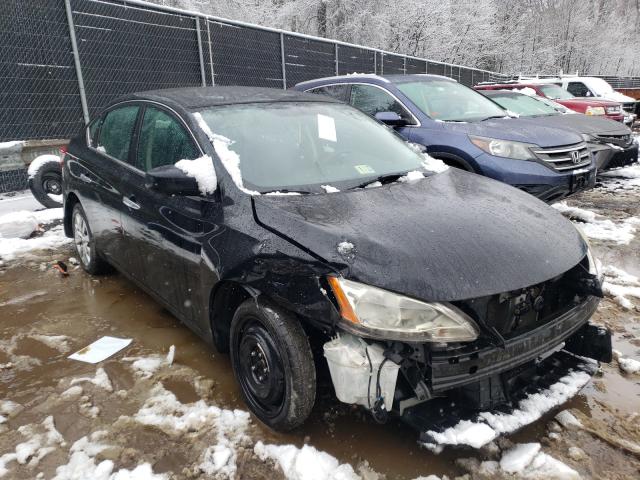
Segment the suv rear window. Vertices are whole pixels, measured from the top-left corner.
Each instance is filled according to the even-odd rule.
[[[135,125],[139,109],[139,106],[130,105],[117,108],[110,111],[105,115],[100,132],[100,137],[97,148],[100,151],[107,154],[112,157],[124,162],[128,162],[129,151],[132,135]]]

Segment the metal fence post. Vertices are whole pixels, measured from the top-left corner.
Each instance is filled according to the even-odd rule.
[[[210,71],[211,75],[212,86],[215,86],[214,68],[213,63],[212,50],[212,46],[210,30],[210,23],[208,19],[206,19],[207,31],[209,50]]]
[[[372,73],[377,74],[377,53],[378,52],[374,51],[374,72]]]
[[[281,59],[282,79],[283,85],[283,89],[287,89],[286,70],[285,58],[284,49],[284,35],[281,31],[280,36],[280,43]]]
[[[406,68],[407,58],[405,55],[403,58],[403,74],[407,75],[406,74]]]
[[[335,60],[335,75],[338,76],[339,74],[339,54],[338,52],[339,46],[336,42],[334,45],[335,46],[334,50]]]
[[[70,0],[64,0],[70,37],[74,60],[75,69],[78,83],[82,112],[85,125],[89,123],[89,114],[84,83],[79,55],[75,33],[75,30]]]
[[[383,75],[384,75],[384,53],[381,53],[380,71],[380,74]]]
[[[200,17],[196,17],[196,29],[198,45],[199,60],[200,62],[201,80],[202,86],[205,87],[206,85],[206,78],[204,60],[203,55],[202,42],[200,26]]]

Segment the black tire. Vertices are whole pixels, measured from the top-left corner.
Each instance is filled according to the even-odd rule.
[[[52,160],[43,164],[28,181],[29,187],[34,197],[43,205],[47,208],[57,208],[62,207],[62,177],[61,166],[58,161]],[[59,201],[50,195],[61,196]]]
[[[95,243],[86,215],[80,203],[76,203],[73,208],[71,222],[71,227],[75,246],[79,261],[84,270],[93,275],[109,272],[110,268],[109,264],[102,258],[97,249]]]
[[[316,372],[313,357],[307,336],[298,320],[291,314],[260,300],[251,298],[242,303],[235,312],[230,331],[230,348],[232,367],[236,378],[240,385],[243,397],[252,412],[266,425],[278,431],[288,431],[303,424],[310,414],[315,402],[316,388]]]

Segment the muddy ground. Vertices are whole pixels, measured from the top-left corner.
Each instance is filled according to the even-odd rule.
[[[331,397],[330,386],[323,390],[308,424],[289,435],[276,434],[251,418],[237,429],[226,429],[211,408],[246,410],[233,377],[228,357],[217,353],[121,275],[115,274],[93,278],[71,264],[68,277],[50,267],[54,261],[74,256],[71,246],[23,257],[0,266],[0,399],[15,401],[14,408],[5,408],[6,423],[0,424],[0,455],[10,452],[27,437],[40,434],[50,449],[39,461],[37,455],[6,463],[5,479],[53,478],[60,466],[69,465],[72,451],[83,450],[73,443],[86,436],[109,447],[89,457],[96,461],[111,460],[116,469],[131,469],[144,462],[151,465],[155,474],[166,473],[168,478],[226,478],[234,472],[207,474],[207,448],[224,442],[236,456],[235,478],[284,479],[283,471],[271,460],[261,461],[254,448],[256,443],[310,445],[352,466],[364,478],[410,479],[430,475],[471,478],[500,478],[500,474],[484,474],[477,461],[493,459],[511,443],[541,442],[543,451],[568,465],[585,478],[640,479],[640,375],[623,374],[617,362],[602,366],[602,372],[571,401],[530,426],[479,451],[468,448],[447,449],[437,456],[418,446],[414,432],[399,424],[379,425],[361,411],[340,404]],[[570,200],[567,204],[600,213],[617,224],[640,214],[640,188],[616,189],[616,178],[608,178],[596,189]],[[640,298],[629,297],[631,309],[608,297],[603,300],[594,320],[613,329],[615,346],[624,356],[640,358]],[[96,366],[66,359],[68,355],[104,335],[134,339],[129,348],[100,364],[108,379],[108,384],[96,377]],[[595,254],[605,266],[612,265],[640,277],[640,227],[633,241],[622,245],[606,240],[591,240]],[[552,418],[561,409],[568,409],[583,423],[581,428],[562,427]],[[140,412],[152,406],[174,422],[141,420]],[[48,438],[46,417],[50,416],[62,438]],[[154,367],[146,370],[135,367],[135,360],[142,358]],[[174,344],[175,359],[171,365],[164,357]],[[190,413],[203,421],[189,424]],[[169,405],[153,404],[160,397]]]

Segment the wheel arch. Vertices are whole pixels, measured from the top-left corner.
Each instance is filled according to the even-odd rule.
[[[73,209],[76,204],[80,203],[80,201],[76,194],[72,192],[68,192],[64,205],[64,215],[63,220],[64,232],[67,237],[73,237],[72,226],[72,218]]]
[[[209,301],[209,319],[212,337],[214,343],[219,352],[226,353],[229,351],[229,338],[231,322],[238,307],[246,300],[250,298],[256,298],[263,293],[254,288],[245,285],[235,280],[220,280],[210,292]]]
[[[448,165],[452,167],[457,168],[474,173],[476,173],[476,169],[466,160],[460,156],[456,154],[448,152],[434,152],[429,154],[431,157],[441,160]]]

